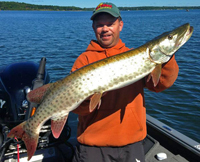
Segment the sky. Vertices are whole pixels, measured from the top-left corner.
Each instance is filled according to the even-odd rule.
[[[107,0],[103,1],[97,0],[1,0],[4,1],[8,1],[21,2],[33,4],[42,5],[46,5],[65,6],[74,6],[83,8],[86,7],[86,8],[95,7],[101,2],[111,2],[115,4],[116,6],[121,7],[128,7],[147,6],[200,6],[200,0],[136,0]]]

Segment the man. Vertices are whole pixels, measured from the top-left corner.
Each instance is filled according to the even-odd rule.
[[[159,92],[171,86],[177,78],[178,72],[178,66],[173,56],[170,61],[164,65],[163,64],[162,73],[158,84],[155,88],[151,79],[148,83],[147,81],[147,77],[142,79],[131,85],[120,89],[107,92],[103,95],[101,104],[99,109],[95,109],[91,114],[89,110],[90,97],[86,100],[76,109],[73,112],[78,114],[79,116],[77,139],[80,144],[77,148],[73,161],[93,162],[108,162],[112,161],[121,162],[144,162],[144,152],[142,142],[146,135],[146,112],[144,102],[144,92],[143,90],[145,87],[152,91]],[[85,52],[80,55],[75,62],[71,70],[74,71],[84,66],[96,61],[121,53],[130,50],[125,45],[120,38],[120,33],[123,27],[123,22],[118,8],[113,3],[100,3],[96,8],[91,18],[94,21],[92,26],[97,40],[92,40]]]

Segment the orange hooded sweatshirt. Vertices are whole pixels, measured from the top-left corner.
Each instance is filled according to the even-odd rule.
[[[93,146],[122,146],[140,141],[144,139],[147,135],[146,126],[146,112],[144,98],[144,93],[143,89],[145,87],[152,91],[159,92],[173,85],[178,75],[178,66],[173,55],[168,63],[164,64],[162,70],[161,76],[158,85],[154,88],[152,81],[146,82],[147,78],[144,78],[131,85],[120,89],[107,92],[101,99],[101,105],[99,109],[95,109],[91,114],[89,111],[89,100],[86,100],[76,109],[73,112],[79,115],[79,119],[77,136],[77,140],[82,144]],[[72,67],[72,72],[84,66],[96,61],[124,52],[129,50],[121,40],[120,40],[118,44],[111,48],[105,49],[100,46],[96,41],[91,41],[86,51],[79,56]]]

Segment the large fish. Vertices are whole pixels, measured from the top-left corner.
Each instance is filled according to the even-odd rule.
[[[88,65],[72,73],[63,79],[56,82],[48,84],[30,92],[27,97],[29,101],[39,103],[40,104],[33,117],[24,122],[12,129],[8,135],[11,138],[15,137],[20,138],[23,140],[27,148],[28,160],[33,156],[37,146],[39,134],[41,127],[47,120],[51,119],[51,129],[55,138],[58,138],[68,117],[69,112],[75,109],[86,99],[90,96],[90,101],[89,110],[92,111],[100,104],[102,94],[107,91],[121,88],[130,85],[148,75],[149,75],[149,80],[151,76],[155,87],[158,83],[161,71],[161,65],[169,60],[172,56],[191,36],[193,32],[193,28],[188,23],[177,28],[170,32],[165,33],[158,37],[137,48],[121,54],[110,57]]]

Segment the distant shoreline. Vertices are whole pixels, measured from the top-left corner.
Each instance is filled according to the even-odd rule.
[[[26,11],[92,11],[95,9],[93,8],[83,8],[72,6],[61,6],[43,5],[37,5],[25,3],[13,2],[0,2],[0,10],[9,10]],[[140,6],[142,7],[120,7],[118,8],[122,11],[142,10],[184,10],[188,11],[192,9],[200,9],[200,6],[142,6],[144,7]]]

